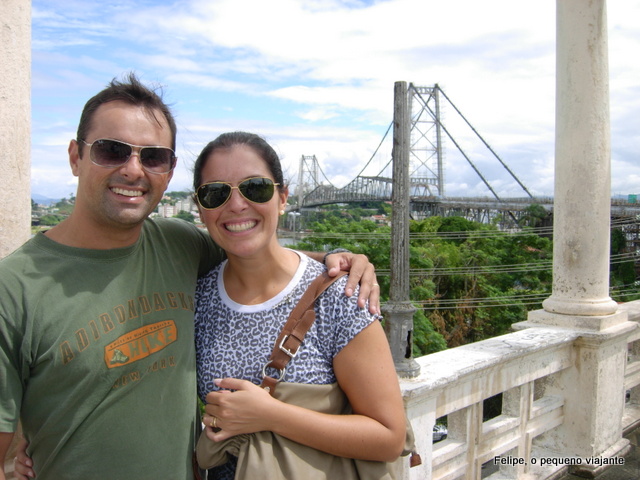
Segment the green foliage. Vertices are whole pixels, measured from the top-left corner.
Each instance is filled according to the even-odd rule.
[[[40,219],[40,225],[47,226],[54,226],[56,225],[66,218],[66,216],[53,214],[49,214],[42,216]]]
[[[436,332],[432,324],[422,310],[418,310],[413,318],[414,325],[413,342],[413,356],[417,357],[443,350],[447,348],[446,342],[444,338],[440,333]]]
[[[626,302],[640,299],[640,291],[636,288],[628,288],[631,286],[635,287],[636,275],[635,260],[631,258],[620,260],[617,259],[627,252],[627,240],[623,231],[617,228],[611,230],[610,251],[612,258],[610,269],[610,285],[614,291],[623,292],[618,294],[611,294],[615,300],[622,302]]]
[[[178,213],[178,214],[173,217],[178,218],[179,218],[189,222],[191,223],[195,223],[195,217],[192,213],[182,210]]]
[[[475,223],[468,220],[462,217],[445,217],[440,219],[440,223],[439,227],[437,231],[442,233],[445,232],[464,232],[468,231],[477,230],[480,228],[480,224]]]
[[[423,220],[410,222],[410,298],[419,307],[414,317],[413,354],[417,356],[507,333],[514,322],[526,320],[526,311],[541,308],[540,303],[522,300],[530,297],[545,298],[550,294],[552,277],[551,272],[552,245],[550,239],[526,232],[514,236],[500,231],[494,226],[473,222],[461,217],[430,217]],[[307,219],[307,225],[314,233],[295,247],[307,250],[318,251],[341,247],[367,255],[378,271],[388,271],[390,267],[390,228],[376,224],[369,220],[354,220],[359,216],[340,208],[332,208],[320,213],[315,213],[311,222]],[[382,302],[389,299],[390,276],[378,274]]]
[[[615,254],[622,253],[625,249],[627,245],[627,241],[623,231],[617,228],[611,230],[610,253]]]
[[[498,230],[496,226],[473,222],[461,217],[430,217],[423,220],[410,222],[410,299],[419,308],[414,317],[414,355],[418,356],[444,349],[508,333],[513,323],[525,320],[528,311],[542,308],[541,301],[551,295],[553,241],[545,234],[538,235],[530,227],[547,225],[549,217],[541,206],[531,205],[521,223],[527,226],[515,235]],[[322,212],[317,212],[305,220],[307,227],[314,232],[295,248],[316,251],[327,250],[339,247],[367,255],[377,269],[382,301],[388,301],[390,282],[390,228],[365,219],[358,208],[353,212],[342,207],[334,207]],[[628,301],[640,298],[635,281],[636,276],[634,259],[612,261],[611,270],[611,287],[620,287],[621,294],[615,298],[619,301]],[[624,232],[614,229],[612,233],[611,255],[620,255],[628,250]]]
[[[187,191],[173,191],[169,192],[165,192],[164,196],[171,198],[173,200],[179,200],[187,198],[191,195],[191,193]]]
[[[535,228],[545,226],[551,223],[550,221],[552,217],[550,213],[546,211],[544,207],[538,204],[532,204],[525,209],[525,213],[519,221],[519,225],[523,227],[528,227]]]
[[[178,201],[186,199],[190,197],[191,193],[187,191],[172,191],[170,192],[165,192],[163,198],[163,203],[171,205],[175,205]]]
[[[73,196],[69,201],[65,198],[58,202],[54,205],[55,213],[58,215],[66,216],[70,215],[74,208],[75,204],[75,199]]]
[[[454,226],[465,235],[432,239],[433,247],[437,253],[438,265],[446,266],[449,270],[433,276],[436,288],[431,319],[446,339],[450,347],[499,335],[507,332],[513,322],[525,320],[527,310],[541,307],[540,303],[523,304],[524,295],[544,294],[550,291],[552,278],[551,273],[552,246],[550,240],[533,234],[512,236],[497,230],[495,226],[479,224],[474,222],[450,220],[444,223],[449,229],[438,228],[439,233],[453,231]]]
[[[33,199],[31,200],[32,222],[32,227],[35,232],[39,231],[44,227],[49,227],[57,225],[71,214],[75,205],[75,198],[72,194],[69,199],[64,198],[50,206],[42,206],[37,204]]]

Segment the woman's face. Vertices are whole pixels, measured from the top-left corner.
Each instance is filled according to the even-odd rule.
[[[270,246],[277,245],[277,231],[279,212],[285,208],[287,199],[286,189],[281,192],[275,187],[273,197],[265,203],[255,203],[246,199],[237,188],[231,189],[231,196],[225,204],[213,210],[207,210],[199,206],[201,217],[214,241],[227,252],[228,256],[248,257],[259,254]],[[213,182],[225,182],[236,188],[240,182],[250,178],[263,177],[275,180],[265,161],[251,148],[245,145],[236,145],[230,148],[218,149],[209,156],[202,170],[202,184]]]

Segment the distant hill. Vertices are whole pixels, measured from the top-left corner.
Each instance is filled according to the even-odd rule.
[[[38,204],[46,205],[48,206],[56,203],[60,201],[62,199],[54,199],[37,194],[32,194],[31,197],[34,202]]]

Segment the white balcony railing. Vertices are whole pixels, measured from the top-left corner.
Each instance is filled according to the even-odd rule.
[[[406,480],[501,479],[546,479],[559,474],[573,463],[582,461],[548,449],[549,442],[542,441],[545,433],[550,433],[564,422],[565,397],[557,394],[558,389],[545,387],[566,380],[562,372],[575,366],[576,358],[574,344],[582,333],[567,328],[532,328],[425,356],[416,359],[421,368],[419,377],[400,380],[407,412],[416,433],[417,445],[423,461],[421,466],[403,469],[400,477]],[[635,329],[629,336],[629,353],[623,379],[627,395],[622,422],[623,430],[635,428],[640,421],[640,329]],[[502,414],[483,421],[483,404],[485,400],[502,393]],[[433,444],[432,431],[437,420],[447,417],[448,437],[444,440]],[[631,302],[620,307],[628,311],[630,321],[640,322],[640,302]]]

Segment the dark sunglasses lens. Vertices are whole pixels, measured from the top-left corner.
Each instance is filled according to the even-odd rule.
[[[224,204],[231,192],[231,188],[229,185],[222,183],[213,183],[200,186],[197,192],[197,197],[201,206],[206,209],[212,209],[217,208]]]
[[[243,196],[249,200],[256,203],[266,203],[273,197],[274,191],[274,182],[267,178],[253,178],[241,182],[238,187]]]
[[[97,140],[92,145],[90,154],[92,159],[96,164],[107,167],[115,167],[124,164],[130,156],[132,152],[131,146],[123,143],[111,140]]]
[[[173,168],[174,156],[173,151],[164,147],[143,147],[140,152],[141,162],[144,168],[150,171],[160,173],[165,173],[169,171]]]

